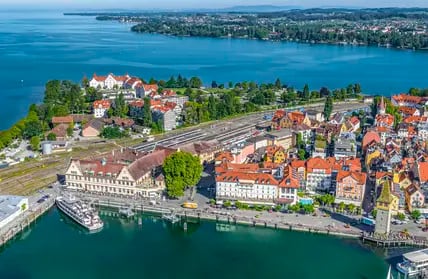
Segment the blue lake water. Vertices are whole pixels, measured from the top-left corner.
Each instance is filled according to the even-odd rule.
[[[147,79],[151,77],[164,78],[180,73],[186,76],[200,76],[207,85],[213,80],[220,82],[251,80],[263,82],[274,81],[278,76],[285,83],[300,88],[307,82],[311,88],[319,89],[322,85],[332,88],[345,86],[350,83],[360,82],[365,93],[388,95],[399,92],[406,91],[411,87],[428,87],[428,52],[416,52],[370,47],[315,45],[244,40],[197,38],[181,38],[144,34],[136,34],[129,31],[132,25],[113,22],[100,22],[91,17],[63,16],[61,12],[20,12],[0,11],[0,81],[2,85],[0,92],[0,129],[5,129],[24,115],[30,103],[40,102],[43,95],[43,86],[48,79],[68,79],[79,81],[85,75],[91,76],[94,71],[101,75],[112,71],[118,74],[127,72]]]
[[[231,226],[229,232],[219,231],[215,223],[203,222],[199,224],[190,223],[186,233],[179,224],[172,225],[148,216],[143,217],[139,226],[137,220],[130,221],[104,216],[105,228],[100,233],[88,235],[69,219],[55,210],[51,210],[28,231],[4,249],[0,249],[0,277],[7,279],[129,279],[133,278],[166,279],[185,279],[189,278],[214,279],[218,278],[237,279],[270,278],[305,279],[380,279],[386,277],[388,266],[383,257],[360,245],[359,241],[313,234],[242,226]]]

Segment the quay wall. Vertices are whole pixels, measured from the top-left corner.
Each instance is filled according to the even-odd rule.
[[[262,227],[276,229],[288,230],[333,235],[342,237],[361,238],[361,233],[349,233],[338,231],[331,229],[321,228],[314,226],[307,226],[277,222],[272,222],[261,219],[253,218],[252,219],[248,218],[227,216],[218,214],[214,214],[198,210],[190,210],[182,209],[179,211],[166,207],[154,206],[148,206],[141,203],[124,204],[123,202],[99,199],[91,204],[99,207],[120,208],[127,207],[132,209],[132,210],[144,213],[168,214],[173,212],[184,220],[188,219],[205,220],[226,223],[238,224],[242,225]]]

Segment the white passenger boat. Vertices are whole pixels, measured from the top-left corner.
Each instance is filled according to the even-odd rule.
[[[403,262],[397,264],[397,269],[400,273],[404,274],[405,278],[411,278],[419,276],[424,279],[428,274],[428,248],[426,249],[420,250],[403,254]]]
[[[88,205],[82,201],[77,199],[71,195],[64,196],[60,196],[56,198],[56,205],[61,211],[72,219],[79,224],[87,229],[92,232],[101,230],[103,227],[103,222],[98,215],[97,212]]]

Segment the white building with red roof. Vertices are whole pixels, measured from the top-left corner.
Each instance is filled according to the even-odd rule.
[[[152,198],[159,197],[161,193],[165,188],[165,182],[161,183],[158,178],[162,174],[160,170],[166,157],[176,151],[171,149],[161,149],[148,154],[144,156],[133,156],[137,158],[130,162],[112,161],[109,157],[97,160],[72,160],[69,165],[65,173],[66,187],[75,190],[131,197],[141,197]]]
[[[311,192],[314,192],[318,190],[324,191],[329,190],[332,184],[332,172],[333,166],[329,160],[318,157],[314,158],[311,158],[306,161],[306,189]]]
[[[245,172],[232,170],[218,174],[216,178],[216,200],[224,200],[237,201],[252,204],[265,204],[269,205],[280,204],[294,204],[298,201],[297,192],[299,185],[297,179],[293,178],[290,172],[281,179],[277,180],[272,174],[261,172]]]
[[[93,104],[93,109],[94,117],[97,118],[102,118],[106,116],[107,115],[107,111],[109,110],[111,106],[111,102],[108,100],[95,100]]]
[[[418,96],[414,96],[406,94],[398,94],[400,95],[396,95],[392,96],[391,101],[394,106],[396,106],[403,107],[401,106],[410,107],[419,108],[423,107],[426,103],[426,99],[423,98]]]
[[[131,78],[128,74],[121,76],[115,76],[115,75],[111,73],[106,76],[99,76],[94,73],[92,78],[89,82],[89,86],[96,88],[107,89],[112,89],[115,87],[123,87],[124,83],[129,79]]]

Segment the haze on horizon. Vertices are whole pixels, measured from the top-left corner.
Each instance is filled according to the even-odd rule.
[[[137,9],[141,10],[150,9],[178,9],[201,8],[223,8],[235,6],[267,5],[284,6],[298,6],[303,8],[318,7],[373,7],[428,7],[428,0],[335,0],[270,0],[266,1],[262,0],[207,0],[203,1],[199,0],[159,0],[157,1],[143,0],[54,0],[0,0],[0,9],[9,8],[66,8],[77,9],[81,8],[96,9],[100,10],[105,9]]]

